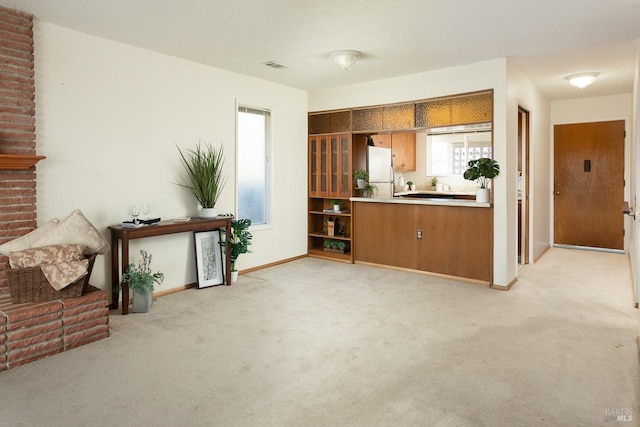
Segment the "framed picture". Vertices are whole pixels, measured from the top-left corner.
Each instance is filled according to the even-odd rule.
[[[198,289],[202,288],[224,284],[224,280],[222,254],[222,249],[220,243],[220,229],[214,231],[194,232],[194,236],[196,256],[197,280]]]

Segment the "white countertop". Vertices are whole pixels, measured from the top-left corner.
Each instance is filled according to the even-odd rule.
[[[356,202],[379,203],[411,204],[418,205],[431,205],[452,206],[463,207],[486,208],[492,207],[490,203],[479,203],[474,200],[438,198],[410,198],[404,197],[382,198],[377,198],[351,197],[350,201]],[[401,196],[402,193],[395,193]],[[456,194],[454,193],[445,193],[448,194]]]

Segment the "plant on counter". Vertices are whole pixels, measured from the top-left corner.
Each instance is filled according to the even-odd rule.
[[[497,161],[489,158],[479,158],[481,159],[470,160],[468,163],[468,167],[463,175],[464,179],[478,182],[481,189],[486,189],[492,179],[499,175],[500,171],[499,165]]]
[[[408,180],[407,185],[411,186],[415,184],[411,181],[409,181]]]
[[[139,290],[154,291],[154,283],[161,284],[164,279],[164,274],[160,272],[152,273],[150,265],[153,256],[145,250],[139,250],[142,258],[138,264],[132,263],[127,267],[126,271],[121,278],[120,285],[126,284],[130,290]]]
[[[372,197],[377,188],[375,185],[369,183],[365,185],[364,190],[364,197]]]
[[[438,180],[438,178],[437,177],[433,177],[431,180],[431,183],[432,187],[436,187]]]
[[[247,247],[251,245],[252,235],[248,230],[251,225],[251,219],[232,219],[231,224],[232,224],[229,234],[225,228],[220,229],[225,236],[225,239],[219,243],[224,247],[228,245],[231,249],[231,270],[236,272],[235,264],[239,256],[239,255],[252,252]]]

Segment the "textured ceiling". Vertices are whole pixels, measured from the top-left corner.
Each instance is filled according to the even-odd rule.
[[[299,88],[308,90],[352,84],[504,57],[508,57],[553,100],[624,93],[632,90],[635,61],[640,37],[640,0],[349,0],[233,0],[21,0],[0,0],[0,5],[32,13],[37,19],[74,30]],[[363,58],[346,72],[328,60],[329,52],[340,49],[354,49],[363,52]],[[563,76],[583,71],[596,71],[601,74],[593,85],[581,90],[569,86]],[[263,63],[273,61],[286,66],[281,69],[268,68]]]

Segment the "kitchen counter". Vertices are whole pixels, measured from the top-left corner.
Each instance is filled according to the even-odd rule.
[[[491,203],[479,203],[474,200],[459,199],[453,198],[440,198],[436,197],[430,198],[420,198],[408,197],[407,194],[401,193],[395,193],[399,196],[391,198],[376,198],[352,197],[349,199],[353,202],[382,203],[409,204],[418,205],[430,205],[453,206],[462,207],[485,208],[491,207]],[[455,196],[455,193],[442,193],[431,192],[438,194],[445,194]]]
[[[354,262],[381,265],[444,275],[455,280],[469,281],[473,283],[490,284],[492,279],[493,214],[490,203],[478,203],[474,200],[449,198],[448,199],[395,197],[391,198],[365,198],[353,197],[351,216],[353,222],[352,249]]]

